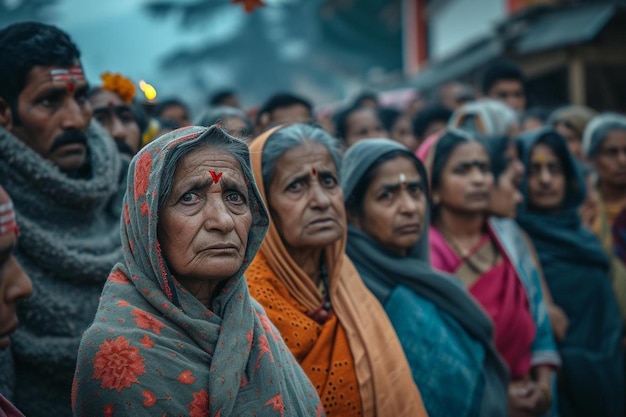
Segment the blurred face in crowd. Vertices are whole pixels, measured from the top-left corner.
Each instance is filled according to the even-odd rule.
[[[158,117],[163,120],[170,121],[174,123],[179,127],[185,127],[191,125],[191,120],[188,113],[186,108],[184,106],[177,104],[171,104],[162,110]]]
[[[536,130],[544,126],[544,122],[540,119],[536,117],[527,117],[523,119],[522,127],[521,125],[522,132],[526,132]]]
[[[519,81],[514,79],[502,79],[493,84],[487,95],[493,99],[502,101],[518,112],[524,112],[526,105],[526,98],[523,84]]]
[[[249,129],[248,125],[245,121],[238,117],[223,117],[220,123],[223,129],[230,135],[237,138],[245,141],[249,141],[251,139],[253,132]]]
[[[376,113],[372,108],[366,107],[354,111],[348,116],[346,124],[346,136],[345,140],[348,147],[363,139],[374,138],[383,138],[388,136],[388,132],[385,130]]]
[[[471,88],[461,83],[455,82],[454,82],[443,85],[439,92],[439,102],[445,107],[453,111],[457,109],[467,102],[475,100],[475,95]]]
[[[390,133],[391,139],[392,139],[404,145],[411,150],[415,151],[419,145],[418,139],[414,136],[410,120],[408,117],[403,115],[399,117],[394,124]]]
[[[342,237],[346,227],[345,213],[342,190],[338,182],[338,173],[330,153],[321,143],[305,143],[284,153],[276,162],[275,175],[268,187],[268,204],[271,215],[284,244],[292,254],[301,251],[321,249],[333,243]]]
[[[305,105],[301,104],[295,104],[290,106],[274,109],[271,113],[269,121],[269,125],[276,125],[288,123],[303,123],[307,124],[311,122],[313,118],[311,113]]]
[[[42,157],[49,160],[63,172],[74,172],[85,164],[87,153],[87,143],[86,134],[92,115],[91,107],[87,99],[88,84],[83,77],[76,77],[74,82],[52,75],[57,71],[70,70],[70,67],[34,66],[28,74],[25,85],[17,99],[16,114],[7,106],[0,107],[0,124]]]
[[[89,100],[93,109],[93,116],[109,133],[116,143],[120,152],[125,153],[132,156],[138,152],[141,142],[141,135],[138,123],[130,107],[115,93],[107,90],[101,90],[90,96]]]
[[[441,207],[453,212],[478,214],[484,212],[488,209],[490,193],[493,183],[493,177],[490,166],[489,158],[485,149],[480,143],[473,141],[460,143],[451,153],[441,172],[440,183],[437,189],[433,191],[433,201]]]
[[[626,187],[626,131],[616,129],[608,132],[606,137],[600,146],[594,159],[595,167],[597,171],[600,184],[616,188],[622,188]]]
[[[566,179],[563,164],[552,149],[548,146],[539,142],[534,147],[531,154],[528,176],[528,187],[529,205],[536,210],[547,211],[555,211],[560,209],[566,194]]]
[[[513,141],[510,141],[504,156],[507,162],[507,167],[500,175],[490,193],[489,202],[489,212],[494,215],[501,217],[515,218],[518,205],[524,200],[519,188],[524,171],[524,167],[519,158],[518,152]]]
[[[582,157],[582,151],[581,147],[582,139],[582,132],[577,131],[571,124],[566,121],[560,121],[555,125],[555,129],[566,139],[568,148],[572,154],[575,158],[580,160]]]
[[[234,275],[242,266],[246,251],[249,232],[252,222],[247,185],[239,163],[231,154],[225,151],[205,147],[192,151],[179,162],[175,172],[171,194],[159,214],[158,238],[169,267],[176,278],[201,301],[207,304],[215,286],[221,281]]]
[[[411,247],[417,243],[424,228],[424,223],[426,207],[426,197],[424,193],[424,183],[413,161],[403,156],[399,156],[391,160],[384,162],[377,170],[374,178],[368,188],[363,199],[362,216],[350,219],[353,224],[371,236],[383,247],[391,252],[404,256]]]
[[[18,262],[13,253],[14,249],[17,244],[17,230],[9,230],[0,234],[0,349],[6,349],[10,344],[9,336],[16,328],[18,324],[18,318],[16,312],[16,305],[17,301],[30,296],[32,292],[32,283]],[[9,203],[6,201],[0,201],[0,215],[7,214],[2,209],[3,205]]]

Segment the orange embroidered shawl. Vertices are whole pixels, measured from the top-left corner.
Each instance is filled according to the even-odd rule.
[[[270,319],[279,330],[284,340],[318,391],[327,413],[344,416],[398,416],[415,417],[427,415],[401,346],[383,308],[365,286],[352,263],[345,254],[347,235],[325,250],[329,281],[329,293],[334,314],[326,323],[318,324],[305,313],[316,310],[323,302],[322,296],[312,281],[289,255],[272,221],[269,230],[259,252],[246,273],[251,294],[265,309]],[[253,172],[262,198],[268,203],[262,178],[262,151],[268,137],[279,128],[267,131],[250,145]]]

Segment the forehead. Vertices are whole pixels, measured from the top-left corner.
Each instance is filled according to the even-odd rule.
[[[379,122],[374,111],[370,108],[366,107],[358,110],[350,114],[348,118],[349,125],[354,126],[358,125],[371,124],[378,124]]]
[[[531,154],[531,163],[541,163],[560,162],[555,152],[548,145],[541,143],[537,143],[533,148]]]
[[[125,105],[121,98],[116,94],[110,91],[106,90],[101,90],[89,97],[89,100],[95,110],[112,106],[116,106]]]
[[[626,130],[620,129],[613,129],[608,132],[605,139],[600,146],[606,147],[610,146],[613,147],[617,146],[618,147],[626,147]]]
[[[26,84],[23,90],[37,90],[49,87],[59,86],[60,87],[66,87],[68,83],[67,81],[60,79],[54,80],[50,72],[54,70],[67,70],[81,65],[77,60],[76,65],[71,67],[53,66],[34,66],[29,72],[26,79]],[[83,76],[83,78],[76,78],[76,84],[79,85],[83,84],[86,85],[87,83]]]
[[[210,176],[209,171],[223,172],[225,177],[230,179],[244,181],[244,176],[239,161],[230,153],[224,150],[204,147],[190,152],[179,161],[174,178],[175,185],[179,182],[191,177],[203,176]]]
[[[488,156],[486,151],[482,144],[478,142],[474,141],[466,141],[468,142],[463,142],[456,146],[452,151],[448,159],[448,164],[453,164],[473,161],[476,160],[482,161],[484,160],[488,160]]]
[[[286,107],[278,108],[272,111],[271,117],[274,123],[291,122],[296,122],[307,121],[310,119],[311,115],[307,107],[301,104],[296,104]]]
[[[522,84],[519,80],[511,79],[502,79],[495,82],[492,87],[492,90],[520,90],[524,89]]]
[[[404,174],[407,181],[415,181],[421,179],[419,172],[414,162],[405,156],[399,155],[391,159],[386,161],[379,166],[374,177],[373,184],[382,182],[389,183],[398,182],[400,174]]]
[[[319,169],[323,168],[326,169],[335,170],[334,162],[328,149],[323,145],[319,143],[314,143],[308,142],[288,150],[277,160],[275,172],[277,177],[282,176],[288,176],[298,172],[308,171],[314,166]]]

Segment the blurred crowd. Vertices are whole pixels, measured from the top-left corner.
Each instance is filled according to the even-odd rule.
[[[454,81],[391,106],[382,104],[378,92],[364,92],[341,106],[317,107],[303,95],[280,91],[252,110],[241,108],[236,87],[211,93],[205,108],[190,108],[180,96],[151,102],[143,99],[134,82],[118,72],[104,72],[99,80],[86,79],[76,45],[62,29],[41,23],[18,23],[0,30],[0,416],[97,416],[181,415],[200,416],[625,416],[626,232],[626,115],[574,104],[551,109],[528,103],[524,71],[510,61],[495,61],[484,69],[480,88]]]

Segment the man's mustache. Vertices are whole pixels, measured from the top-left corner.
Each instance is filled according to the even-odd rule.
[[[73,144],[78,144],[87,145],[87,137],[85,133],[81,131],[77,130],[70,130],[72,131],[67,131],[55,139],[48,153],[52,153],[61,147]]]

